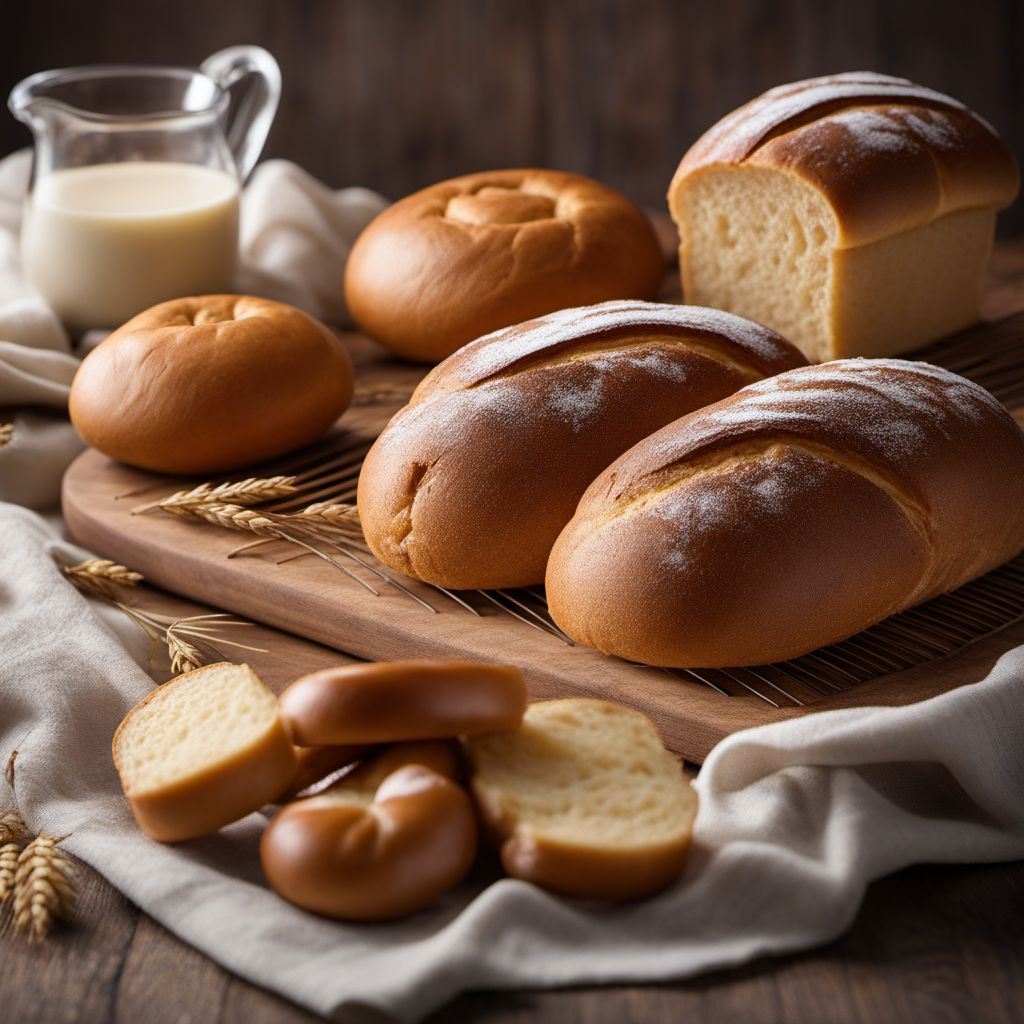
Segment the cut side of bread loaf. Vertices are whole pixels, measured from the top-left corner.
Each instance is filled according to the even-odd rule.
[[[687,855],[698,801],[676,758],[665,749],[652,722],[642,714],[617,704],[591,699],[567,699],[530,704],[520,731],[468,739],[465,743],[472,771],[472,788],[485,821],[501,842],[501,859],[508,874],[562,894],[583,898],[622,900],[641,897],[661,890],[680,874]]]
[[[1018,190],[1018,171],[1012,154],[990,126],[956,100],[901,79],[869,73],[853,73],[799,82],[773,89],[730,114],[711,129],[686,153],[669,189],[669,206],[680,232],[680,261],[685,301],[747,316],[785,334],[814,362],[849,356],[882,356],[908,351],[976,322],[997,210],[1011,203]]]
[[[247,665],[217,663],[184,674],[156,689],[127,715],[118,728],[113,739],[113,757],[128,801],[140,827],[155,839],[170,842],[198,837],[243,817],[278,797],[289,785],[297,770],[296,755],[280,716],[276,698]]]

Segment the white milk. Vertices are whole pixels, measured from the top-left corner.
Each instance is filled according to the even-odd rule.
[[[68,326],[76,330],[94,327],[115,327],[149,306],[178,296],[230,291],[237,256],[239,183],[227,172],[196,165],[166,162],[121,162],[59,170],[39,178],[26,205],[22,231],[22,255],[26,272]]]

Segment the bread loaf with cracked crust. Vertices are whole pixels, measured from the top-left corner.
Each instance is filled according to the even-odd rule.
[[[358,505],[365,538],[378,559],[404,574],[449,588],[493,588],[541,583],[550,546],[572,515],[585,488],[612,460],[643,437],[685,413],[729,395],[745,384],[805,363],[798,351],[769,329],[726,313],[692,307],[625,301],[563,311],[477,339],[434,369],[418,386],[409,404],[392,419],[366,457],[359,480]]]
[[[573,639],[611,654],[664,667],[721,667],[786,660],[844,638],[894,613],[953,589],[995,567],[1024,549],[1024,434],[1004,407],[984,389],[944,369],[910,361],[856,359],[797,369],[748,386],[727,399],[676,421],[635,446],[593,481],[552,551],[547,573],[547,594],[554,621]]]
[[[700,138],[684,157],[671,183],[667,201],[680,233],[680,261],[685,301],[727,309],[766,324],[786,335],[815,362],[847,356],[886,356],[908,351],[976,322],[997,210],[1010,204],[1019,190],[1015,158],[990,125],[955,99],[902,79],[865,71],[800,81],[775,88],[728,115]]]

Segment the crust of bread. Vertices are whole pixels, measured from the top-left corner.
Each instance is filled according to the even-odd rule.
[[[472,804],[464,790],[447,778],[421,765],[408,765],[389,774],[370,801],[318,796],[287,805],[271,822],[261,838],[260,854],[264,872],[274,890],[290,902],[311,911],[344,920],[390,920],[416,912],[457,883],[470,869],[476,852],[477,830]]]
[[[665,262],[651,224],[641,210],[623,195],[586,177],[534,168],[479,172],[445,181],[406,197],[380,214],[357,240],[345,269],[345,296],[348,309],[364,332],[406,359],[436,363],[473,339],[506,326],[560,309],[620,298],[649,299],[655,297],[665,271]]]
[[[245,295],[213,295],[176,299],[150,308],[116,330],[85,358],[72,383],[69,402],[71,420],[84,439],[103,453],[130,465],[165,473],[214,473],[252,464],[302,446],[324,433],[350,404],[353,387],[352,361],[340,339],[321,322],[286,304]]]
[[[981,207],[1002,208],[1010,204],[1019,192],[1019,169],[1009,149],[989,124],[953,98],[902,79],[864,71],[801,81],[772,89],[722,119],[694,144],[681,161],[668,191],[669,207],[678,223],[682,221],[682,194],[701,173],[715,167],[745,165],[770,168],[799,177],[825,196],[835,215],[835,248],[853,248],[923,225],[955,211]]]
[[[431,371],[367,453],[359,479],[358,505],[365,538],[377,557],[399,572],[445,587],[460,589],[524,586],[541,582],[551,545],[571,516],[585,488],[610,462],[637,441],[680,416],[734,392],[748,382],[805,364],[803,356],[778,335],[748,320],[714,310],[640,302],[611,302],[587,308],[566,310],[498,332],[467,345]]]
[[[519,668],[470,662],[425,661],[357,664],[319,671],[295,681],[280,696],[281,713],[296,743],[303,745],[366,744],[450,738],[462,735],[516,729],[523,718],[527,696],[525,680]]]
[[[745,388],[734,395],[672,424],[633,447],[594,481],[551,553],[546,592],[554,621],[573,639],[606,652],[655,665],[678,667],[726,667],[783,661],[851,635],[887,616],[963,584],[1004,562],[1024,548],[1024,435],[1007,411],[986,391],[945,370],[900,360],[846,360],[791,371]]]

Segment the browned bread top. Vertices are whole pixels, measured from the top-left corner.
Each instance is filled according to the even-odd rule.
[[[563,308],[619,298],[654,298],[667,266],[651,225],[642,211],[623,194],[583,176],[540,169],[513,169],[482,172],[444,181],[406,197],[380,214],[358,239],[345,270],[345,295],[351,314],[366,333],[405,358],[436,363],[466,343],[488,332]]]
[[[955,99],[905,80],[867,72],[853,72],[792,83],[772,89],[729,114],[702,136],[685,155],[669,188],[669,206],[679,219],[681,190],[692,174],[725,164],[786,170],[810,181],[826,195],[838,216],[837,246],[845,249],[924,224],[954,210],[983,206],[1004,207],[1016,196],[1020,182],[1014,157],[990,125]]]
[[[635,660],[679,666],[742,665],[791,657],[846,636],[892,613],[959,585],[1010,558],[1024,547],[1024,436],[1008,412],[982,388],[941,368],[904,360],[856,359],[802,368],[747,386],[733,396],[676,421],[632,448],[594,481],[554,547],[548,567],[548,596],[555,621],[575,639]]]
[[[475,388],[492,381],[581,359],[605,369],[604,360],[612,360],[621,348],[636,361],[657,371],[659,360],[649,350],[651,337],[684,350],[693,349],[712,359],[730,364],[751,377],[768,376],[805,363],[797,351],[777,333],[752,321],[713,308],[622,300],[581,308],[564,310],[489,334],[463,347],[424,377],[411,398],[410,406],[437,394]],[[668,373],[667,362],[661,368]]]
[[[551,544],[572,515],[581,494],[599,472],[636,441],[687,412],[728,395],[749,382],[805,363],[798,351],[772,331],[734,315],[703,308],[633,302],[611,302],[594,307],[564,311],[487,336],[465,347],[432,371],[376,441],[363,465],[357,499],[365,535],[376,556],[403,573],[450,588],[485,588],[540,583]]]

